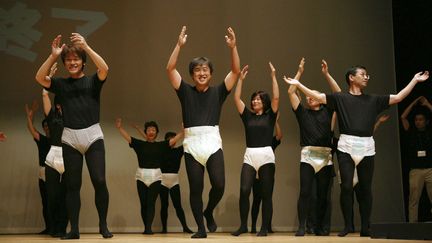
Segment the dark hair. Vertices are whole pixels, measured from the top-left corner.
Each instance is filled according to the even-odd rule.
[[[358,70],[361,69],[365,70],[367,69],[363,66],[359,65],[355,65],[355,66],[350,67],[347,71],[345,75],[345,78],[348,85],[350,85],[350,81],[349,76],[351,75],[355,76],[356,75]]]
[[[192,60],[189,65],[189,72],[192,77],[194,69],[197,66],[208,65],[209,69],[210,67],[210,72],[212,75],[213,71],[213,66],[210,60],[206,57],[197,57],[193,59]]]
[[[263,105],[263,110],[264,112],[271,108],[271,100],[269,94],[263,91],[255,91],[251,96],[251,109],[252,107],[252,100],[257,96],[259,96],[262,101]]]
[[[175,132],[169,131],[171,132],[167,132],[165,135],[164,139],[167,140],[168,140],[176,136],[177,134]]]
[[[147,128],[151,127],[155,127],[156,129],[157,134],[159,131],[159,129],[157,123],[154,121],[147,121],[149,122],[145,122],[144,127],[144,131],[146,134]]]
[[[43,128],[45,125],[48,126],[48,121],[45,117],[45,119],[43,119],[41,123]]]
[[[84,65],[87,62],[86,61],[86,52],[81,48],[75,45],[69,44],[63,48],[61,55],[61,57],[63,64],[65,63],[65,59],[68,54],[70,53],[74,53],[78,55],[78,57],[80,57]],[[84,68],[84,66],[83,64],[82,71]]]

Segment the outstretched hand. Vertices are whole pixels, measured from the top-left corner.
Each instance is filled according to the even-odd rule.
[[[303,73],[304,71],[305,59],[303,56],[302,59],[300,61],[298,68],[298,72]]]
[[[292,85],[298,85],[300,82],[298,80],[294,79],[284,76],[283,78],[286,83]]]
[[[270,61],[269,64],[269,65],[271,72],[270,74],[272,78],[275,77],[276,73],[276,71],[274,67]]]
[[[244,66],[240,73],[240,75],[239,79],[243,81],[246,77],[248,73],[248,68],[249,68],[247,64],[246,66]]]
[[[234,31],[230,26],[227,30],[229,34],[225,35],[226,42],[227,44],[230,48],[234,48],[236,45],[236,39]]]
[[[327,63],[323,58],[322,61],[321,65],[322,69],[322,73],[324,74],[328,74],[329,73],[328,69],[328,65]]]
[[[187,41],[186,26],[183,26],[179,36],[178,43],[178,44],[180,47],[184,45],[186,42]]]
[[[429,72],[427,71],[423,71],[425,72],[420,72],[414,75],[414,80],[415,78],[418,82],[422,82],[426,81],[429,77]]]
[[[61,44],[61,40],[62,36],[61,35],[57,35],[57,37],[55,37],[51,45],[51,53],[54,57],[58,57],[61,53],[62,52],[64,47],[65,47],[65,44]]]
[[[51,78],[54,76],[58,68],[57,67],[57,62],[56,62],[51,66],[49,75],[47,75]]]
[[[88,45],[85,39],[81,34],[77,33],[72,33],[70,37],[70,41],[75,45],[83,49],[84,51],[87,47],[88,49]]]
[[[122,119],[121,118],[117,118],[115,122],[116,128],[118,129],[122,127]]]

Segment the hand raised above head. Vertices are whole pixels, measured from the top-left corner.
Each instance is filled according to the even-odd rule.
[[[225,35],[226,42],[227,44],[230,48],[234,48],[236,45],[236,39],[234,31],[230,26],[227,30],[229,34]]]
[[[61,53],[62,52],[64,47],[65,47],[65,44],[61,44],[61,40],[62,36],[61,35],[57,35],[52,42],[51,47],[51,53],[54,57],[58,57]]]
[[[183,26],[178,39],[178,44],[179,46],[183,46],[186,42],[187,41],[187,37],[186,30],[187,30],[186,26]]]

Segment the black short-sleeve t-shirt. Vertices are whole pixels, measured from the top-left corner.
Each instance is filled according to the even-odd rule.
[[[273,135],[272,144],[271,146],[273,151],[275,151],[276,148],[281,144],[281,140],[278,140],[275,135],[274,137]]]
[[[432,129],[427,129],[423,131],[420,131],[415,128],[413,128],[407,131],[408,152],[409,164],[411,169],[417,168],[420,169],[428,168],[432,168]]]
[[[166,155],[169,151],[170,147],[169,146],[169,141],[149,142],[138,139],[131,137],[131,143],[128,145],[133,148],[137,155],[139,166],[141,168],[160,168],[162,162],[166,159]]]
[[[333,112],[333,110],[324,105],[320,106],[319,110],[313,110],[304,108],[300,103],[297,108],[294,112],[296,116],[300,130],[300,146],[310,146],[331,147],[332,143],[332,138],[331,123]]]
[[[340,133],[350,135],[362,137],[369,137],[373,136],[374,125],[379,114],[389,107],[389,103],[390,95],[369,95],[365,94],[357,95],[353,95],[349,93],[342,92],[340,93],[326,94],[327,105],[330,109],[334,109],[337,113],[338,122]]]
[[[76,79],[70,77],[68,78],[51,78],[51,87],[46,89],[54,93],[59,99],[62,105],[62,109],[64,121],[64,126],[73,129],[83,129],[99,122],[100,118],[100,95],[102,87],[105,81],[101,81],[96,74],[90,76],[86,76]]]
[[[200,92],[193,86],[187,83],[182,80],[179,88],[176,92],[181,104],[184,127],[186,128],[198,126],[214,126],[219,124],[220,115],[222,106],[228,95],[230,93],[227,89],[224,82],[217,86],[211,86],[204,92]]]
[[[275,114],[271,108],[266,111],[262,113],[264,114],[258,115],[250,111],[249,109],[245,107],[242,114],[240,114],[242,120],[244,125],[246,138],[246,143],[247,147],[251,148],[256,147],[261,147],[272,146],[274,126],[276,121],[276,112]]]
[[[170,149],[166,155],[166,159],[162,162],[161,167],[162,174],[163,173],[178,173],[179,169],[180,169],[181,159],[184,153],[184,151],[183,146],[178,146],[180,147]]]
[[[47,120],[50,133],[50,144],[56,146],[62,146],[61,137],[62,137],[63,127],[63,119],[61,115],[57,112],[55,112],[53,108],[49,113],[47,117]]]
[[[38,148],[39,166],[45,166],[45,163],[46,157],[50,149],[50,144],[49,140],[46,136],[39,133],[39,140],[34,139],[34,140],[36,143]]]

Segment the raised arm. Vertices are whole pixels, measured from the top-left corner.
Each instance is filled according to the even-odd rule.
[[[408,117],[413,108],[419,101],[422,97],[423,96],[420,96],[410,103],[405,109],[400,117],[402,124],[403,127],[406,132],[409,128],[410,126],[408,119]]]
[[[147,137],[143,129],[136,124],[131,124],[131,126],[135,128],[141,136],[145,139],[147,139]]]
[[[65,45],[66,44],[61,44],[61,35],[58,35],[53,41],[51,45],[51,53],[49,56],[46,60],[38,70],[35,77],[36,81],[44,87],[48,89],[51,85],[51,77],[49,76],[50,70],[50,69],[56,61],[58,57],[61,53]]]
[[[341,90],[339,86],[332,76],[330,74],[328,70],[328,66],[327,62],[323,59],[321,64],[322,70],[322,72],[328,83],[333,93],[334,92],[341,92]]]
[[[279,88],[276,77],[276,71],[274,67],[271,62],[269,62],[270,72],[271,70],[270,74],[272,79],[272,91],[273,95],[271,103],[271,109],[272,107],[273,112],[277,112],[279,107]]]
[[[33,137],[35,140],[39,141],[40,139],[40,134],[35,128],[33,124],[33,120],[34,114],[36,111],[38,107],[37,102],[35,101],[33,101],[31,110],[28,105],[28,104],[25,105],[25,109],[27,117],[27,127],[30,133]]]
[[[231,48],[231,70],[226,77],[224,81],[226,87],[228,91],[232,90],[232,89],[237,81],[239,75],[241,70],[240,69],[240,60],[236,44],[236,39],[234,31],[230,26],[228,29],[228,33],[225,37],[227,45]]]
[[[182,78],[176,68],[177,62],[181,47],[185,44],[187,39],[186,30],[186,26],[183,26],[179,36],[175,47],[170,57],[166,68],[169,80],[170,80],[171,84],[174,88],[176,90],[178,90],[180,86]]]
[[[241,98],[242,87],[243,81],[246,77],[248,72],[248,65],[246,65],[241,71],[239,78],[239,80],[237,83],[234,95],[234,101],[236,106],[239,113],[242,114],[245,108],[245,105]]]
[[[131,136],[126,132],[122,126],[122,120],[121,118],[117,118],[116,121],[116,127],[119,131],[123,138],[130,144],[132,140],[131,141]]]
[[[300,81],[290,78],[288,78],[284,76],[284,81],[291,85],[294,85],[307,96],[308,96],[314,99],[320,103],[322,104],[326,104],[326,96],[324,93],[316,92],[315,92],[311,90],[307,87],[300,83]]]
[[[283,135],[280,127],[279,122],[280,113],[278,112],[276,119],[275,126],[275,136],[278,141],[280,141],[282,139]]]
[[[179,141],[183,138],[184,134],[184,133],[182,129],[180,133],[179,131],[176,135],[177,136],[172,137],[169,141],[169,145],[170,147],[174,147],[178,141]]]
[[[295,85],[290,85],[288,89],[288,94],[292,108],[296,111],[301,101],[300,97],[298,93],[297,88]],[[298,65],[298,70],[296,74],[294,79],[299,80],[300,80],[301,77],[304,71],[305,58],[303,57],[300,62],[299,67]]]
[[[374,125],[374,129],[373,132],[375,133],[380,125],[387,121],[390,117],[390,116],[385,114],[383,115],[382,115],[379,117]]]
[[[42,91],[43,108],[45,116],[49,116],[48,115],[52,107],[51,102],[48,91],[47,92],[44,88]],[[55,62],[51,67],[50,69],[49,78],[52,78],[55,74],[57,70],[57,62]]]
[[[73,44],[78,46],[82,48],[89,56],[96,66],[97,68],[97,73],[99,80],[103,81],[107,79],[106,78],[108,74],[108,66],[104,59],[89,46],[86,41],[85,38],[78,33],[72,33],[70,39]]]
[[[429,78],[429,72],[427,71],[423,71],[425,72],[420,72],[414,75],[413,79],[408,83],[408,85],[397,94],[395,95],[390,95],[389,104],[390,105],[396,104],[400,102],[411,92],[415,85],[419,82],[423,82]]]

